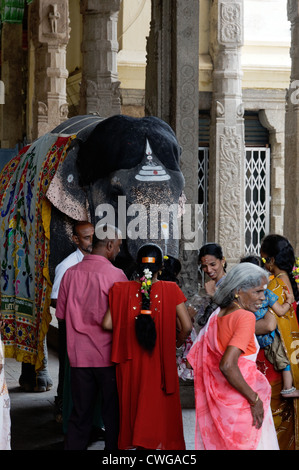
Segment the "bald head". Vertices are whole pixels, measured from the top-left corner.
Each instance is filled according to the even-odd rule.
[[[97,224],[95,229],[95,233],[93,243],[93,249],[92,253],[104,256],[111,261],[114,261],[120,250],[120,247],[122,243],[122,234],[120,230],[116,227],[111,225],[105,224]]]
[[[95,237],[93,237],[99,241],[96,241],[95,239],[94,243],[105,243],[109,240],[112,241],[117,239],[122,238],[122,234],[120,230],[116,227],[112,225],[106,224],[97,224],[95,230]]]

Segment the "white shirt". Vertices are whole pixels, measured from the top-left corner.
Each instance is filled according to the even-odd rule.
[[[64,259],[61,263],[56,266],[55,270],[55,274],[51,295],[51,299],[57,299],[60,285],[63,276],[67,269],[73,266],[82,261],[82,260],[84,256],[80,249],[78,247],[77,250]]]

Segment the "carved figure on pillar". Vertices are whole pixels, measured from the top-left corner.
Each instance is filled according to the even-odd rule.
[[[57,33],[58,31],[58,20],[60,17],[61,16],[58,10],[58,8],[57,4],[53,4],[52,6],[51,4],[52,11],[50,11],[49,15],[49,19],[51,27],[51,32],[53,33]]]
[[[82,80],[80,102],[81,114],[97,114],[106,117],[120,113],[121,106],[117,65],[118,42],[117,39],[117,27],[118,15],[120,7],[120,0],[112,0],[108,2],[96,2],[89,0],[85,0],[81,5],[81,11],[83,18],[82,61]]]
[[[37,123],[33,130],[32,140],[37,138],[54,127],[59,124],[67,118],[67,108],[66,83],[68,72],[66,68],[66,49],[69,39],[69,17],[68,0],[58,0],[54,3],[49,0],[37,0],[31,4],[30,17],[31,27],[38,21],[38,30],[31,33],[32,48],[35,52],[35,64],[43,64],[38,70],[37,65],[34,75],[35,79],[34,106],[37,111]]]

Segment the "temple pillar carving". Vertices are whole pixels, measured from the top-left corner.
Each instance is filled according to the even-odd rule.
[[[197,228],[198,176],[198,71],[199,51],[198,47],[199,35],[199,0],[187,0],[183,2],[176,0],[152,0],[152,12],[150,33],[147,44],[147,62],[145,107],[147,115],[156,115],[169,123],[175,132],[182,149],[181,162],[181,168],[185,179],[186,213],[181,223],[180,258],[182,265],[181,277],[182,288],[189,299],[198,292],[198,233]]]
[[[237,263],[245,251],[244,222],[245,200],[244,162],[245,156],[243,105],[242,98],[241,50],[243,43],[243,0],[230,1],[226,0],[215,0],[211,8],[211,22],[210,29],[211,33],[210,52],[213,63],[213,91],[211,113],[209,172],[208,240],[221,244],[229,266]]]
[[[30,61],[29,80],[30,86],[29,93],[32,103],[32,109],[29,113],[29,126],[28,135],[31,141],[50,131],[62,122],[68,117],[68,108],[66,92],[66,81],[68,76],[68,72],[66,68],[66,49],[69,39],[69,17],[68,0],[37,0],[30,5],[29,12],[29,53]]]
[[[24,96],[22,92],[24,85],[24,58],[22,50],[22,24],[17,24],[3,23],[1,26],[1,81],[0,85],[2,93],[0,97],[0,104],[5,104],[5,106],[0,106],[0,142],[2,148],[14,148],[17,144],[22,147],[25,131],[24,120],[23,116],[24,112]]]
[[[81,0],[80,6],[83,17],[82,61],[82,79],[80,99],[80,110],[81,114],[98,114],[105,118],[121,112],[121,107],[117,63],[118,44],[117,37],[117,24],[120,5],[120,0]]]
[[[299,86],[299,5],[297,0],[288,0],[287,8],[288,10],[288,18],[291,24],[291,46],[290,50],[291,62],[291,73],[289,89],[287,90],[286,103],[285,134],[285,200],[284,223],[284,234],[290,241],[293,246],[297,257],[299,252],[299,94],[298,90]]]
[[[279,109],[261,109],[259,112],[259,118],[262,125],[269,130],[269,142],[271,149],[271,217],[270,232],[283,235],[284,231],[284,160],[285,136],[284,132],[285,122],[285,110],[277,107]]]

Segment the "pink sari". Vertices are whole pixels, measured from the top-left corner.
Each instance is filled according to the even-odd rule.
[[[253,420],[249,403],[236,389],[231,386],[219,369],[219,363],[224,353],[218,348],[217,331],[217,318],[220,309],[217,309],[211,316],[207,324],[200,332],[187,358],[194,371],[194,383],[196,406],[195,450],[253,450],[258,449],[264,423],[260,430],[251,425]],[[267,416],[270,408],[271,388],[266,378],[257,369],[255,361],[256,354],[249,356],[240,356],[238,363],[242,375],[251,388],[257,392],[264,405],[266,421],[274,432],[274,441],[277,440],[271,416]],[[277,448],[277,442],[274,442],[273,448]]]

